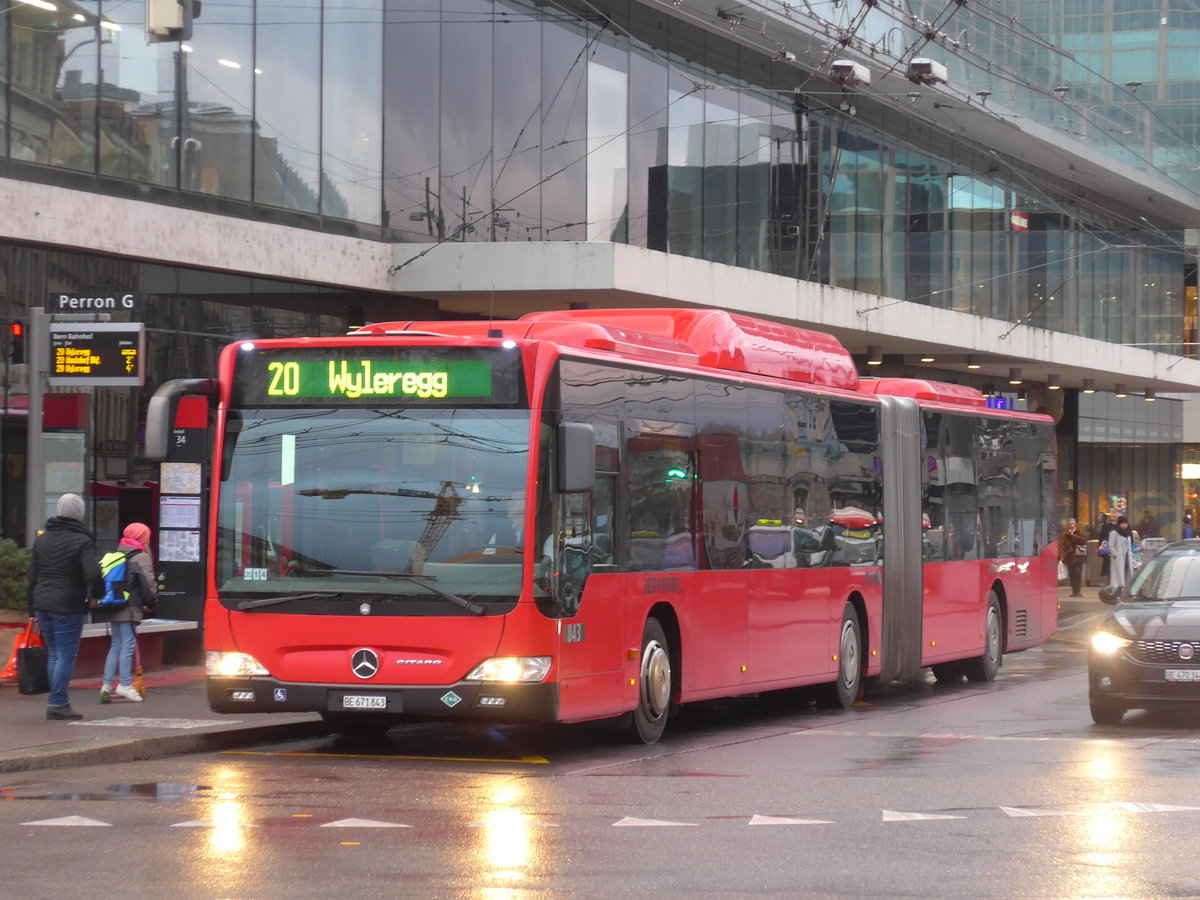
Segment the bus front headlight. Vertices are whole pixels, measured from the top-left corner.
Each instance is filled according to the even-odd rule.
[[[242,677],[258,675],[269,675],[268,671],[253,657],[248,654],[237,652],[227,652],[208,650],[206,654],[206,672],[207,676],[228,677]]]
[[[539,683],[546,677],[551,667],[552,657],[494,657],[481,662],[466,677],[467,681],[502,682],[507,683]]]

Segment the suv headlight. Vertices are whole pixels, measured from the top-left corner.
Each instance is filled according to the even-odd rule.
[[[208,650],[206,654],[206,672],[207,676],[232,677],[241,677],[259,675],[269,675],[268,671],[253,657],[248,654],[237,652],[227,652]]]
[[[1105,631],[1098,631],[1091,637],[1091,646],[1098,653],[1104,655],[1111,655],[1132,644],[1133,640]]]
[[[485,660],[470,671],[465,680],[470,681],[517,683],[539,683],[546,677],[551,667],[552,657],[495,657]]]

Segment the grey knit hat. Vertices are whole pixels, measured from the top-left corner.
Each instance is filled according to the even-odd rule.
[[[83,500],[79,495],[72,493],[68,493],[61,496],[57,502],[57,515],[61,517],[77,520],[83,522],[85,514],[85,504]]]

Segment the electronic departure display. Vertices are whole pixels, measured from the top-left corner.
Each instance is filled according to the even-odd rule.
[[[516,349],[420,348],[358,346],[345,348],[239,349],[235,358],[234,403],[239,406],[316,405],[515,405],[520,399],[520,358]]]
[[[141,323],[50,323],[50,337],[49,384],[53,386],[71,385],[84,386],[143,385],[144,327]]]

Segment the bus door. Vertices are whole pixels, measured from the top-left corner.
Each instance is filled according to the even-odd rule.
[[[615,422],[598,419],[593,422],[596,464],[592,492],[558,493],[552,523],[543,553],[548,559],[556,612],[559,617],[559,649],[560,716],[567,720],[592,717],[620,711],[625,668],[625,645],[623,605],[624,577],[616,573],[614,533],[617,508],[618,431]]]

